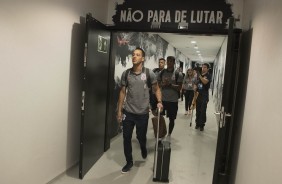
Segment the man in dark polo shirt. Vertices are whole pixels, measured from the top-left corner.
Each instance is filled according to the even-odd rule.
[[[133,66],[129,72],[126,80],[126,71],[123,72],[121,79],[121,85],[122,85],[119,96],[117,115],[117,119],[119,123],[122,122],[123,126],[123,137],[124,153],[126,160],[126,165],[122,169],[122,173],[126,173],[132,168],[133,164],[132,149],[132,145],[131,140],[134,127],[136,126],[136,130],[137,138],[139,142],[141,150],[141,154],[144,159],[147,157],[146,138],[148,124],[149,114],[149,88],[151,87],[155,93],[158,102],[157,107],[162,109],[162,101],[161,92],[158,86],[157,80],[155,75],[152,71],[148,69],[144,67],[145,53],[141,48],[136,48],[133,52],[132,56],[132,60]],[[148,86],[147,78],[150,77],[151,86]],[[149,73],[150,76],[146,76],[146,73]],[[149,70],[149,72],[145,71]]]
[[[202,130],[203,132],[206,121],[206,116],[207,104],[209,100],[209,91],[211,80],[211,76],[208,71],[209,71],[209,65],[208,63],[204,63],[203,65],[202,63],[202,69],[201,73],[198,73],[198,80],[196,86],[197,92],[199,93],[196,102],[196,124],[195,128],[198,129],[199,127],[201,132]]]

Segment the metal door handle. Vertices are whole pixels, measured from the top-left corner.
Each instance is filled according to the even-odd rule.
[[[223,119],[223,123],[222,127],[225,127],[226,121],[226,117],[231,117],[231,114],[229,113],[224,112]]]
[[[220,118],[221,112],[214,112],[218,126],[219,126],[220,122]]]
[[[219,119],[217,118],[218,124],[219,128],[221,128],[225,127],[226,121],[226,117],[231,117],[231,114],[230,113],[226,113],[224,109],[225,109],[224,106],[222,106],[220,111],[218,112],[213,113],[217,116],[216,117],[220,116],[219,117]]]
[[[85,91],[82,91],[82,100],[81,98],[82,102],[81,110],[84,111],[85,97]]]

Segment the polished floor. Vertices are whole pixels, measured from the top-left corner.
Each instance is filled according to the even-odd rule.
[[[207,117],[207,123],[204,131],[196,130],[194,122],[190,128],[189,124],[191,115],[184,115],[184,101],[179,102],[179,109],[174,130],[171,137],[171,149],[172,147],[169,175],[169,183],[174,184],[212,184],[212,179],[216,147],[217,137],[217,125],[214,113],[214,106],[211,99],[208,104]],[[123,152],[122,137],[120,134],[111,141],[111,147],[99,160],[84,177],[83,180],[78,179],[78,166],[74,167],[65,173],[48,183],[49,184],[133,184],[150,184],[157,183],[152,181],[153,173],[154,148],[155,142],[151,120],[150,120],[147,137],[148,139],[147,145],[148,149],[148,156],[146,160],[142,159],[138,142],[135,135],[133,137],[133,149],[134,165],[130,172],[125,174],[121,174],[121,169],[125,162]],[[194,112],[193,121],[194,121],[195,115]],[[168,124],[168,119],[166,119],[166,123]]]

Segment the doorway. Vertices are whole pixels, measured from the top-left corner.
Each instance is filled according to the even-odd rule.
[[[207,123],[208,125],[206,130],[202,135],[195,131],[195,111],[192,118],[192,125],[190,128],[188,125],[191,116],[184,116],[184,102],[179,102],[179,108],[176,123],[177,128],[177,122],[182,123],[187,122],[187,126],[183,126],[183,131],[187,133],[190,137],[183,136],[183,139],[187,139],[187,143],[191,140],[195,139],[194,143],[198,144],[198,148],[194,148],[193,143],[185,145],[179,145],[177,139],[177,134],[172,140],[172,155],[174,147],[177,150],[177,154],[181,155],[179,149],[185,147],[183,153],[187,152],[186,156],[189,158],[193,158],[190,162],[198,161],[198,163],[203,163],[205,161],[210,164],[214,165],[218,130],[217,123],[215,119],[214,113],[220,107],[215,107],[221,103],[223,81],[224,77],[224,70],[226,58],[227,46],[227,35],[217,35],[213,36],[199,35],[167,33],[162,37],[163,33],[137,32],[126,32],[120,31],[112,33],[112,38],[114,43],[113,43],[111,51],[112,59],[115,64],[115,85],[115,89],[120,88],[120,78],[123,71],[132,66],[131,58],[131,54],[135,47],[140,47],[145,49],[146,57],[145,66],[152,69],[158,67],[158,58],[165,58],[171,55],[176,57],[176,64],[175,68],[184,68],[184,70],[191,66],[200,68],[203,63],[209,63],[211,67],[210,74],[216,76],[217,80],[212,80],[211,91],[215,91],[213,96],[210,92],[210,102],[208,107],[209,115]],[[220,40],[217,48],[212,49],[217,49],[213,58],[210,53],[206,58],[203,51],[200,58],[197,51],[201,51],[202,42],[198,40],[214,40],[216,36]],[[206,179],[209,176],[210,183],[212,183],[213,167],[211,167],[208,171],[200,164],[189,164],[188,159],[183,159],[187,162],[180,165],[183,167],[188,167],[183,170],[202,170],[202,173],[206,173]],[[181,51],[169,42],[167,40],[175,40],[177,36],[179,40],[187,41],[186,45],[190,47],[186,53],[192,53],[190,57],[184,55],[184,50]],[[204,154],[199,150],[205,150],[206,142],[209,142],[208,148],[214,151],[210,152],[208,149]],[[201,152],[201,154],[192,155],[196,153],[188,149],[189,147],[197,152]],[[194,175],[189,177],[197,180]],[[196,137],[203,141],[195,140]],[[197,45],[197,50],[193,47]],[[113,104],[117,104],[116,100]],[[183,132],[179,132],[181,136]],[[197,177],[201,177],[200,173]],[[168,37],[171,35],[172,38]]]
[[[222,167],[226,162],[226,149],[229,149],[229,143],[225,141],[229,141],[228,137],[232,136],[229,131],[230,126],[226,127],[225,125],[228,125],[231,120],[229,115],[234,107],[233,104],[234,100],[230,94],[237,93],[233,91],[234,86],[230,84],[235,80],[237,76],[233,75],[236,68],[237,57],[235,57],[238,53],[239,39],[240,35],[240,31],[236,32],[239,34],[234,34],[233,26],[233,22],[231,22],[231,28],[229,29],[228,36],[226,54],[226,61],[224,77],[224,83],[222,86],[218,85],[213,85],[223,89],[221,91],[230,91],[233,93],[225,93],[226,96],[222,95],[221,103],[220,116],[223,116],[223,118],[219,118],[218,128],[219,134],[223,134],[222,138],[217,143],[217,148],[213,181],[213,183],[217,183]],[[127,41],[121,38],[113,37],[114,34],[120,31],[112,31],[111,37],[112,43],[112,48],[110,53],[111,63],[108,69],[108,75],[113,77],[109,77],[108,84],[111,84],[111,82],[115,77],[111,75],[115,72],[111,70],[115,64],[117,59],[117,63],[125,67],[130,63],[130,56],[126,55],[128,51],[124,52],[120,55],[116,56],[114,49],[119,49],[113,44],[118,44],[122,47],[126,46]],[[105,144],[111,138],[108,133],[109,130],[118,130],[111,127],[109,123],[115,121],[114,116],[115,107],[109,107],[115,105],[115,102],[113,100],[114,82],[113,85],[110,85],[109,89],[106,93],[107,99],[107,110],[105,114],[106,118],[106,122],[104,122],[105,130],[106,130],[105,137]],[[163,56],[165,49],[157,49],[156,45],[153,44],[154,39],[159,39],[155,36],[151,36],[149,40],[145,42],[144,40],[137,37],[137,42],[140,42],[146,49],[147,54],[146,59],[154,59],[155,62],[158,57],[156,56]],[[145,62],[146,67],[150,68],[153,67],[149,62]],[[162,47],[169,48],[168,44],[163,44]],[[136,37],[137,32],[132,32],[133,37]],[[132,46],[128,45],[128,49],[134,49]],[[103,30],[108,30],[104,25]],[[228,108],[222,109],[222,105]],[[179,62],[175,64],[179,67]],[[173,55],[172,53],[167,55]],[[105,59],[104,62],[108,62]]]

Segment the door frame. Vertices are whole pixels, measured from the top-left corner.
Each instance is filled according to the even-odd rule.
[[[233,26],[236,20],[233,17],[229,19],[230,24],[232,24],[231,28],[227,30],[224,30],[205,33],[204,31],[199,31],[193,32],[186,30],[169,30],[171,31],[164,30],[160,30],[154,31],[154,30],[126,29],[119,29],[110,26],[109,28],[112,32],[150,32],[155,33],[153,32],[160,33],[164,32],[167,33],[176,33],[183,34],[183,36],[188,35],[210,35],[208,36],[215,35],[223,35],[231,38],[230,36],[233,32],[234,30],[239,33],[243,30],[234,28]],[[225,137],[226,136],[226,132],[222,133],[223,132],[218,132],[218,138],[219,142],[218,144],[223,144],[224,146],[224,142],[220,142],[223,140],[219,140],[219,138]],[[230,54],[231,50],[230,49],[232,48],[227,48],[227,52],[226,57],[230,57],[225,59],[226,60],[233,56]],[[230,136],[235,135],[233,134],[237,133],[231,130],[231,135],[228,134],[227,137],[225,141],[230,141]],[[239,72],[237,68],[232,68],[231,66],[232,73],[237,73]],[[228,182],[227,178],[226,177],[222,183],[221,181],[221,184],[227,184]],[[214,172],[214,175],[221,173],[215,173],[217,170],[216,163],[214,163],[215,167]],[[230,87],[227,87],[225,93],[230,93]],[[236,78],[233,80],[237,81],[238,76],[228,76]],[[236,87],[235,87],[233,92],[232,92],[235,96],[236,94]],[[229,102],[231,106],[234,105],[234,102]],[[228,150],[230,150],[230,145],[228,142]],[[231,40],[231,41],[231,45],[235,43],[232,43],[235,40]],[[216,155],[221,153],[217,152],[215,157],[219,157]],[[230,163],[231,161],[232,158],[228,158]],[[110,95],[112,95],[112,92],[110,92]],[[113,59],[111,62],[114,63]],[[229,166],[224,166],[227,167],[231,167]],[[217,181],[217,177],[215,180]],[[215,182],[215,183],[220,184],[216,182]],[[234,60],[235,59],[231,60],[234,61]],[[235,107],[236,106],[232,107],[235,108]],[[223,135],[220,134],[225,134]]]
[[[219,31],[217,30],[213,32],[209,31],[208,33],[205,33],[205,31],[199,31],[193,32],[186,30],[169,30],[171,31],[163,30],[156,30],[158,31],[150,30],[130,29],[124,29],[116,28],[113,26],[109,26],[108,25],[107,30],[111,32],[111,36],[113,32],[154,32],[159,33],[163,32],[168,33],[177,33],[185,35],[212,35],[224,35],[228,36],[231,32],[227,30],[221,30]],[[108,150],[110,147],[110,138],[108,132],[108,122],[112,121],[113,116],[112,115],[113,111],[112,106],[110,107],[110,103],[112,105],[113,103],[113,81],[109,80],[107,86],[108,84],[109,94],[108,92],[107,102],[108,100],[106,115],[107,113],[107,119],[105,133],[105,142],[104,151]],[[109,76],[111,80],[114,76],[114,65],[115,61],[112,58],[111,54],[110,53],[110,57]],[[110,49],[112,46],[112,41],[114,39],[111,39]],[[227,179],[226,181],[222,182],[222,184],[228,183]],[[216,171],[217,170],[214,170],[214,175]],[[228,51],[227,49],[227,53],[231,51]],[[218,139],[219,137],[219,132],[218,134]],[[232,23],[233,25],[233,21],[231,21]],[[233,19],[234,21],[234,18],[230,18]],[[217,152],[216,155],[217,157]]]

